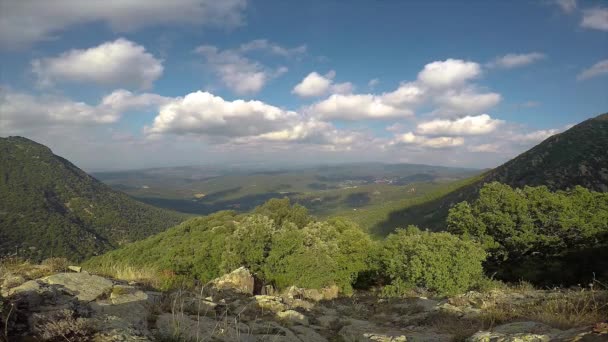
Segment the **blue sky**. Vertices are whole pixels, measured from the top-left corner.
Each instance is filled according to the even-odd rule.
[[[131,0],[119,3],[64,1],[0,1],[0,136],[22,135],[45,144],[87,170],[135,168],[190,164],[253,163],[279,164],[364,161],[405,162],[474,167],[494,167],[569,126],[608,110],[608,2],[565,0],[512,1],[312,1],[180,0],[175,2]]]

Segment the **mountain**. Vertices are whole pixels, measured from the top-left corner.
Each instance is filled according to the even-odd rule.
[[[579,185],[594,191],[608,192],[608,112],[582,122],[559,134],[553,135],[534,147],[502,165],[486,172],[481,177],[441,197],[424,203],[392,212],[387,219],[373,227],[372,231],[380,235],[386,235],[396,228],[412,224],[435,230],[442,230],[450,207],[461,201],[474,199],[483,184],[496,181],[516,187],[545,185],[552,190],[566,189]]]
[[[128,242],[134,241],[162,231],[182,221],[186,216],[138,202],[125,194],[113,190],[86,173],[65,159],[56,155],[47,147],[22,137],[0,138],[0,255],[16,254],[36,260],[51,256],[64,256],[76,261],[107,251]]]

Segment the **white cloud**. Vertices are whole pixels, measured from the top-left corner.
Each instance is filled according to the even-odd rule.
[[[409,145],[438,149],[452,147],[462,146],[464,143],[464,138],[460,137],[436,137],[430,138],[425,136],[417,135],[409,131],[408,133],[397,135],[389,142],[388,146],[402,145],[400,144]]]
[[[377,78],[373,78],[375,79],[371,79],[368,83],[368,88],[372,89],[376,87],[380,82],[381,81]]]
[[[473,114],[481,113],[497,105],[502,99],[500,94],[496,93],[477,93],[473,88],[468,88],[463,90],[448,90],[441,94],[435,95],[434,100],[439,106],[435,113],[448,116],[458,115]]]
[[[333,149],[342,148],[348,149],[360,135],[354,132],[342,131],[335,128],[331,123],[314,118],[310,118],[293,111],[289,111],[258,101],[248,101],[240,100],[228,101],[207,92],[198,91],[182,97],[172,99],[160,107],[159,112],[151,126],[145,127],[144,132],[150,137],[158,137],[163,135],[194,136],[210,138],[212,142],[226,144],[287,144],[292,143],[320,145]]]
[[[581,72],[577,77],[578,80],[583,80],[608,74],[608,59],[606,59],[598,62],[589,68],[586,69]]]
[[[394,91],[382,94],[382,101],[394,106],[405,107],[409,107],[420,103],[424,98],[426,94],[426,89],[422,87],[415,82],[410,82],[408,83],[401,83],[399,87]]]
[[[108,124],[118,121],[123,113],[131,110],[155,106],[163,103],[168,99],[155,94],[134,94],[125,90],[117,90],[106,96],[98,104],[93,106],[83,102],[74,101],[63,97],[44,95],[37,96],[25,93],[15,92],[9,89],[1,89],[0,94],[0,106],[2,114],[0,118],[0,127],[5,133],[12,132],[17,132],[34,128],[40,128],[55,125]]]
[[[577,0],[555,0],[555,2],[560,8],[564,13],[571,13],[576,10],[577,6]]]
[[[482,71],[480,66],[478,63],[456,59],[448,59],[444,61],[438,61],[427,64],[422,71],[418,74],[418,79],[425,85],[434,88],[442,88],[458,86],[463,84],[469,80],[473,79],[481,75]]]
[[[116,32],[131,32],[145,27],[161,25],[194,25],[208,27],[232,28],[243,24],[243,12],[247,4],[246,0],[185,0],[163,1],[136,0],[114,1],[107,2],[97,1],[53,0],[54,1],[19,0],[19,1],[2,1],[0,16],[0,45],[4,48],[23,48],[37,42],[54,39],[64,30],[74,25],[97,22],[104,23]]]
[[[531,52],[533,53],[519,54],[508,54],[504,56],[496,58],[496,59],[488,65],[491,67],[495,67],[508,69],[520,67],[531,64],[546,58],[544,54],[537,52]]]
[[[146,127],[145,132],[149,134],[193,134],[229,137],[254,136],[283,129],[289,123],[298,120],[299,115],[295,112],[284,110],[274,106],[266,104],[260,101],[247,101],[241,100],[227,101],[220,97],[207,92],[198,91],[174,99],[161,107],[151,127]]]
[[[324,95],[328,93],[339,94],[352,93],[353,87],[352,83],[348,82],[335,84],[334,81],[335,75],[335,71],[331,70],[326,75],[321,75],[316,72],[312,72],[309,74],[299,83],[292,89],[292,93],[302,97],[311,97]]]
[[[265,39],[257,39],[241,45],[239,49],[242,52],[256,51],[260,50],[269,52],[269,53],[281,56],[286,57],[300,56],[306,53],[307,49],[306,45],[301,45],[297,47],[293,48],[287,48],[279,45],[275,43],[269,41]]]
[[[594,29],[605,31],[608,31],[608,8],[597,7],[599,8],[587,9],[583,11],[583,18],[581,22],[581,26],[585,28]]]
[[[520,143],[537,143],[542,141],[555,134],[560,133],[564,129],[547,129],[545,130],[540,130],[534,131],[527,133],[519,133],[511,135],[511,140]]]
[[[163,71],[162,62],[146,51],[144,47],[122,38],[113,41],[104,43],[98,46],[82,50],[77,49],[68,51],[56,57],[37,59],[32,62],[32,71],[37,75],[39,83],[44,86],[50,86],[57,82],[69,82],[92,83],[109,86],[130,87],[145,89],[151,88],[154,81],[162,75]]]
[[[408,117],[413,115],[412,110],[398,108],[387,103],[382,96],[378,96],[370,94],[352,94],[348,95],[334,94],[328,98],[309,107],[308,111],[314,115],[326,120],[336,119],[349,120],[382,119],[401,117]]]
[[[265,40],[256,40],[246,43],[235,49],[231,49],[221,50],[214,46],[208,45],[199,46],[195,51],[206,58],[206,65],[211,71],[217,75],[222,83],[238,95],[254,94],[260,91],[269,81],[282,75],[288,71],[288,67],[282,66],[271,68],[266,66],[245,56],[245,53],[256,50],[264,50],[274,54],[286,57],[303,54],[306,50],[305,45],[291,49],[285,48]]]
[[[492,143],[488,143],[486,144],[474,145],[469,147],[469,151],[474,152],[494,153],[499,151],[500,147],[498,144]]]
[[[478,116],[468,116],[454,120],[434,120],[418,124],[416,131],[418,134],[425,135],[445,135],[449,136],[472,135],[482,135],[490,133],[496,130],[505,121],[501,120],[493,119],[487,114],[483,114]]]

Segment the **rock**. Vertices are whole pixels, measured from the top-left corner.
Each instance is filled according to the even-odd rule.
[[[491,331],[481,331],[468,338],[467,341],[472,342],[484,342],[488,341],[505,342],[538,342],[553,341],[551,335],[561,333],[561,331],[541,323],[533,322],[518,322],[506,324],[498,326]]]
[[[116,285],[112,289],[109,299],[95,301],[91,303],[91,307],[96,315],[102,315],[113,316],[121,319],[128,323],[135,329],[139,331],[146,331],[148,328],[147,320],[149,313],[149,308],[148,295],[144,292],[132,286]]]
[[[301,298],[312,300],[317,302],[323,300],[331,300],[337,298],[339,294],[339,288],[335,285],[331,285],[333,286],[326,287],[319,290],[317,289],[307,289],[299,288],[295,286],[288,288],[284,295],[287,299],[303,299]]]
[[[246,268],[242,267],[235,270],[230,273],[215,279],[211,281],[211,285],[216,289],[221,290],[232,290],[241,293],[249,294],[253,294],[254,290],[254,279],[250,272]]]
[[[448,334],[442,334],[432,331],[426,331],[422,330],[416,331],[403,331],[388,327],[379,327],[370,322],[351,319],[349,322],[350,324],[343,327],[338,334],[346,342],[368,342],[372,341],[379,342],[391,342],[412,341],[445,342],[452,341],[454,337]]]
[[[278,297],[263,295],[255,295],[254,299],[258,307],[264,310],[276,313],[283,311],[287,309],[287,305],[283,301],[282,297]]]
[[[249,334],[255,338],[251,341],[294,342],[301,341],[296,334],[290,330],[273,321],[258,321],[254,322],[249,322]]]
[[[76,266],[68,266],[68,270],[69,270],[79,273],[82,271],[82,267]]]
[[[277,313],[276,316],[281,320],[282,320],[293,323],[297,323],[303,325],[309,325],[309,321],[307,317],[301,313],[294,310],[285,310],[287,311],[282,311]]]
[[[157,319],[156,324],[159,334],[164,337],[170,339],[172,338],[185,341],[194,340],[208,341],[209,340],[232,341],[239,340],[239,336],[247,334],[249,327],[242,323],[236,323],[234,317],[227,317],[223,319],[217,320],[201,316],[191,316],[180,314],[163,313]]]
[[[331,329],[335,326],[336,326],[339,321],[339,317],[335,315],[322,315],[315,318],[320,326],[327,329]]]
[[[92,301],[105,294],[109,293],[113,285],[112,281],[101,277],[84,273],[59,273],[40,279],[40,281],[53,285],[61,285],[63,286],[75,294],[76,298],[82,301],[88,302]]]
[[[5,276],[4,281],[3,281],[1,286],[5,291],[11,288],[16,287],[26,282],[26,279],[19,275],[10,275],[10,274]]]
[[[291,329],[297,336],[302,342],[327,342],[328,340],[313,329],[312,328],[299,325],[300,326],[293,326]]]

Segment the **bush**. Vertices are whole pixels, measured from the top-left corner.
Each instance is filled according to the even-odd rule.
[[[328,222],[320,222],[312,223],[301,229],[292,226],[283,228],[273,236],[271,249],[265,266],[265,275],[267,280],[273,283],[279,288],[285,288],[292,285],[307,288],[321,288],[333,285],[337,285],[343,292],[348,293],[352,292],[352,285],[356,280],[359,274],[369,268],[369,256],[373,246],[372,240],[354,224],[339,218]]]
[[[486,253],[480,245],[470,240],[464,240],[449,233],[440,233],[422,232],[415,227],[411,226],[404,230],[399,228],[395,233],[388,236],[385,242],[382,260],[384,270],[391,280],[393,285],[398,284],[401,289],[406,285],[422,287],[441,294],[449,295],[465,291],[475,285],[483,276],[482,263],[485,259]]]
[[[545,186],[514,189],[507,185],[494,182],[484,185],[480,192],[479,198],[471,204],[464,202],[458,204],[450,210],[447,222],[448,231],[480,242],[488,251],[489,259],[486,265],[489,272],[498,272],[498,276],[505,280],[512,281],[523,279],[531,281],[539,285],[556,285],[573,284],[590,281],[594,273],[600,279],[608,277],[605,249],[608,244],[608,193],[593,192],[579,186],[570,190],[552,192]]]

